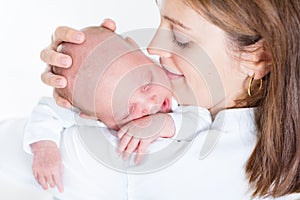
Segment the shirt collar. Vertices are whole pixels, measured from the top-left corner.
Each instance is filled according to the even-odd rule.
[[[218,113],[213,121],[210,129],[220,131],[226,133],[234,132],[238,130],[248,131],[252,132],[256,132],[255,120],[254,115],[254,108],[237,108],[233,109],[227,109],[223,110]]]

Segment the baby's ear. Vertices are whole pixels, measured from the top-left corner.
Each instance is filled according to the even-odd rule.
[[[265,41],[262,39],[260,40],[254,44],[247,47],[245,49],[241,54],[241,62],[245,68],[247,68],[248,77],[249,76],[254,76],[254,79],[261,79],[271,71],[272,59],[272,55],[265,45]]]
[[[93,115],[86,114],[82,112],[79,113],[80,117],[87,119],[97,120],[97,117],[95,116],[91,116]]]
[[[139,49],[140,48],[138,44],[131,38],[130,37],[126,37],[125,40],[129,43],[135,47]]]

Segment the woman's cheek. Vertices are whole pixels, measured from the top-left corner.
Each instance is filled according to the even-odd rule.
[[[183,104],[188,105],[193,105],[202,107],[206,108],[210,108],[219,103],[224,97],[224,88],[221,79],[216,79],[215,73],[219,73],[215,70],[211,70],[209,62],[198,63],[198,66],[196,67],[186,60],[179,57],[175,57],[174,62],[180,71],[184,74],[184,78],[180,81],[172,81],[172,86],[180,96]]]

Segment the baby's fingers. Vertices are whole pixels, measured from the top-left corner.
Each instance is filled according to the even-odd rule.
[[[119,145],[118,150],[120,153],[124,151],[128,145],[131,140],[132,136],[125,134],[120,140],[120,141]]]
[[[53,188],[54,188],[56,184],[55,183],[52,175],[50,174],[49,173],[46,177],[46,183],[48,183],[52,189]]]
[[[151,142],[148,140],[141,140],[137,149],[135,160],[135,164],[137,164],[141,163],[142,160],[147,152],[149,146]]]
[[[58,173],[57,173],[53,175],[53,178],[56,185],[59,191],[62,193],[64,190],[62,178],[62,174]]]
[[[41,185],[44,190],[47,190],[48,189],[48,185],[46,181],[46,177],[45,179],[44,175],[42,175],[38,174],[37,176],[37,180],[40,185]]]
[[[132,138],[127,146],[127,147],[123,155],[123,159],[125,160],[129,159],[129,158],[136,149],[139,144],[140,140],[141,139],[133,138]]]
[[[120,128],[117,134],[117,135],[120,140],[128,131],[127,127],[125,126],[121,128]]]

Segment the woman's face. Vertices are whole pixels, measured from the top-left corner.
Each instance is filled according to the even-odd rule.
[[[231,56],[228,40],[226,38],[225,32],[207,21],[194,10],[186,5],[180,0],[158,0],[157,4],[159,8],[161,16],[161,23],[148,49],[149,53],[160,56],[161,65],[165,68],[171,81],[173,90],[179,102],[183,105],[195,105],[211,109],[222,109],[233,105],[234,100],[244,91],[244,87],[246,76],[240,73],[238,61]]]

